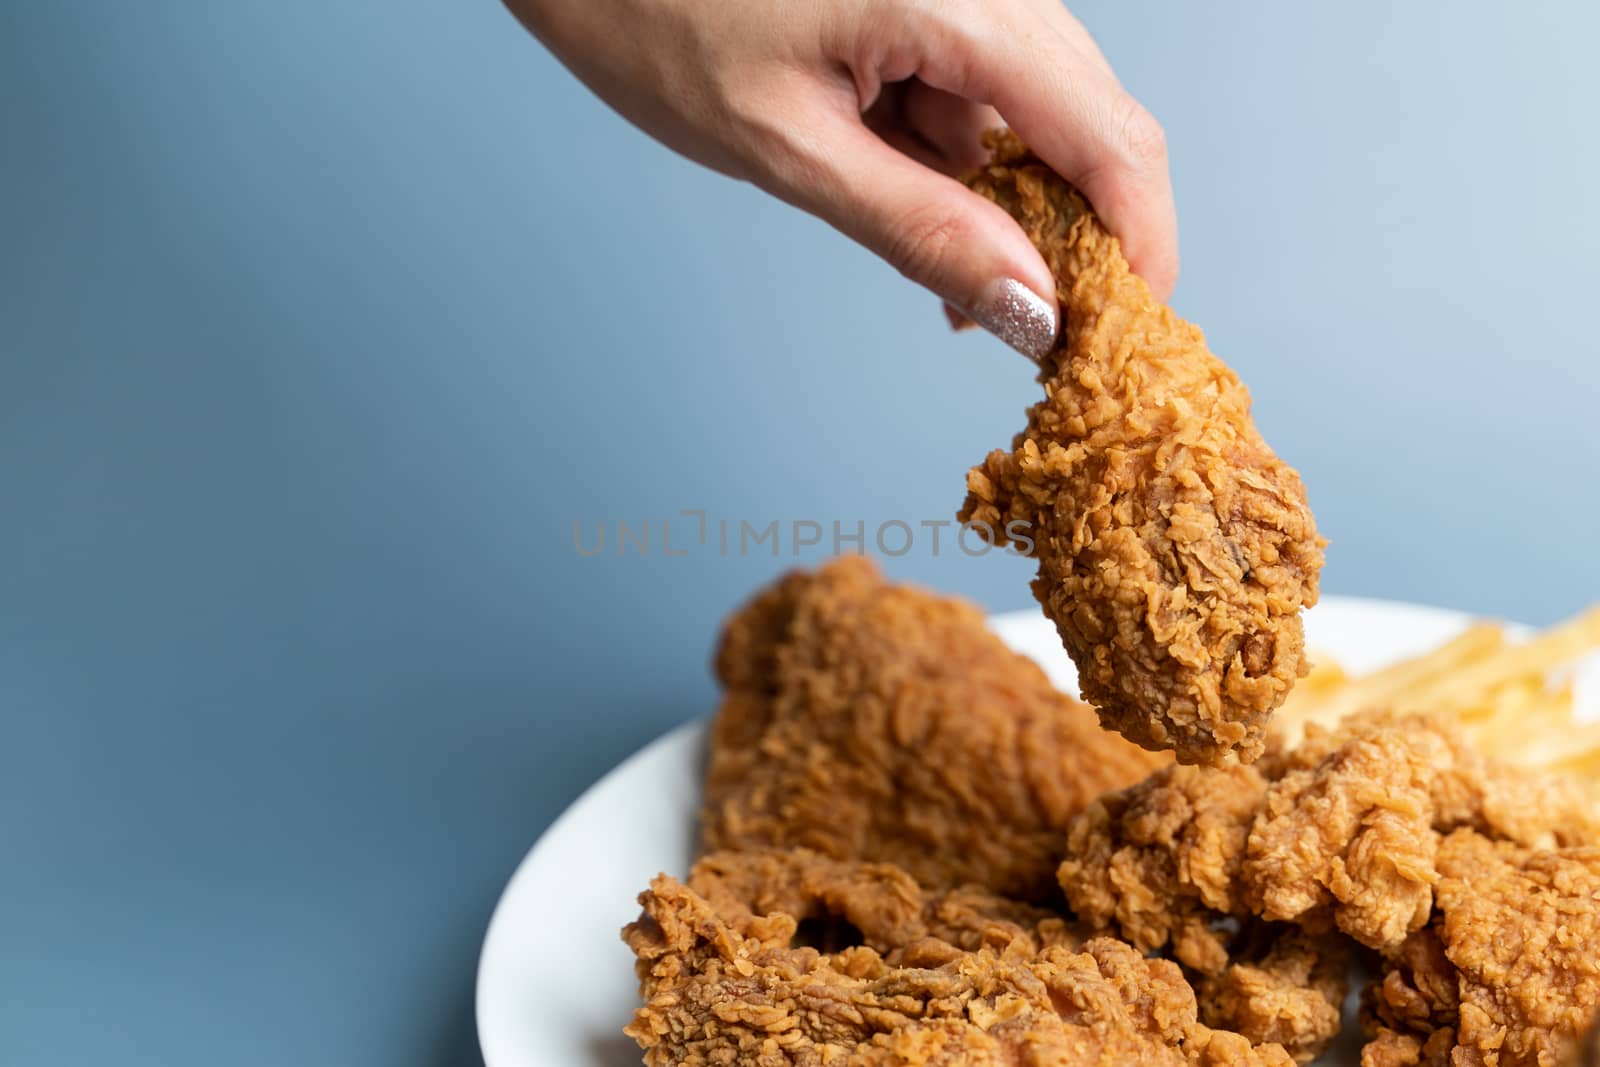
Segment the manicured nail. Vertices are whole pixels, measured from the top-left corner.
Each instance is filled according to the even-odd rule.
[[[1049,352],[1055,340],[1058,326],[1056,308],[1017,280],[1006,278],[991,283],[969,315],[978,324],[1030,359],[1036,362]]]

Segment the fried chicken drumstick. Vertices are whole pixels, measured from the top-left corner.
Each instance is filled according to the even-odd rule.
[[[1082,689],[1105,725],[1147,749],[1172,749],[1182,763],[1213,763],[1232,751],[1247,763],[1262,753],[1265,723],[1305,669],[1300,610],[1315,603],[1323,552],[1300,477],[1268,448],[1251,419],[1249,394],[1233,372],[1208,350],[1201,331],[1155,300],[1084,199],[1008,132],[990,136],[993,162],[968,179],[968,185],[1012,214],[1040,249],[1056,278],[1063,325],[1056,347],[1040,363],[1046,398],[1029,408],[1027,429],[969,473],[962,521],[985,526],[995,544],[1012,543],[1011,531],[1026,530],[1039,566],[1033,590],[1077,665]]]
[[[1009,649],[987,628],[981,612],[963,602],[886,581],[866,558],[846,555],[810,573],[794,572],[762,592],[727,623],[715,664],[726,691],[715,721],[702,817],[702,843],[707,849],[802,846],[832,857],[893,862],[933,888],[977,883],[1003,895],[1035,901],[1058,896],[1053,872],[1065,848],[1068,821],[1104,791],[1135,783],[1165,760],[1100,729],[1089,707],[1055,689],[1038,665]]]

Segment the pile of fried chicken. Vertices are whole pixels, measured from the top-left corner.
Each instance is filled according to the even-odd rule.
[[[650,1067],[1075,1067],[1080,1064],[1283,1065],[1313,1061],[1340,1032],[1352,975],[1366,974],[1358,1015],[1366,1067],[1572,1064],[1600,1002],[1600,830],[1590,797],[1574,784],[1498,765],[1469,746],[1448,719],[1370,709],[1286,748],[1270,731],[1270,716],[1304,669],[1300,609],[1315,602],[1322,550],[1298,477],[1265,446],[1250,420],[1248,395],[1193,328],[1153,300],[1080,196],[1006,134],[971,184],[1017,216],[1056,271],[1065,324],[1024,433],[970,474],[964,517],[1001,532],[1015,519],[1032,524],[1039,574],[1033,589],[1078,667],[1086,704],[1055,689],[1037,664],[1005,647],[973,606],[886,581],[869,560],[849,556],[779,579],[728,621],[715,662],[725,694],[713,726],[698,860],[684,880],[658,875],[622,936],[635,955],[643,1002],[628,1028]]]

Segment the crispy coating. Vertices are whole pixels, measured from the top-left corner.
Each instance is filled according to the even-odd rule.
[[[1334,927],[1371,948],[1392,952],[1427,923],[1433,907],[1440,835],[1462,827],[1525,845],[1600,841],[1588,801],[1574,787],[1555,779],[1543,781],[1486,760],[1465,744],[1454,724],[1436,717],[1373,712],[1354,717],[1332,732],[1312,727],[1302,748],[1250,767],[1166,768],[1139,785],[1096,802],[1074,821],[1059,878],[1072,909],[1094,929],[1115,931],[1147,951],[1171,947],[1178,960],[1202,973],[1213,974],[1228,960],[1224,919],[1264,918],[1324,932]]]
[[[1039,564],[1033,590],[1076,663],[1083,692],[1105,725],[1148,749],[1172,749],[1183,763],[1213,763],[1232,752],[1248,763],[1261,753],[1268,718],[1305,670],[1300,610],[1316,602],[1323,548],[1298,474],[1271,451],[1251,420],[1249,394],[1233,372],[1209,351],[1201,331],[1155,300],[1081,196],[1007,132],[990,138],[993,160],[967,183],[1012,214],[1040,249],[1056,277],[1064,324],[1056,348],[1042,360],[1040,379],[1047,396],[1029,409],[1027,429],[969,473],[962,521],[985,524],[997,544],[1012,541],[1007,532],[1026,529]]]
[[[1456,1038],[1462,1063],[1497,1063],[1502,1067],[1542,1064],[1568,1055],[1600,1005],[1600,851],[1589,847],[1566,850],[1527,849],[1507,842],[1493,842],[1470,830],[1451,834],[1440,847],[1438,900],[1445,952],[1460,974],[1460,1015]]]
[[[1055,689],[1037,665],[1006,648],[986,627],[980,611],[963,602],[885,581],[870,561],[846,555],[811,573],[794,572],[761,593],[728,622],[715,663],[726,692],[715,722],[702,817],[703,845],[709,849],[802,846],[833,857],[894,862],[931,887],[977,883],[1003,895],[1038,901],[1055,896],[1054,869],[1065,846],[1068,821],[1105,790],[1133,784],[1164,760],[1100,729],[1090,708]]]
[[[907,872],[891,864],[835,860],[800,848],[713,852],[698,860],[686,883],[733,924],[748,923],[756,917],[781,913],[794,917],[804,938],[821,951],[864,943],[898,966],[909,952],[924,966],[930,958],[980,949],[983,945],[1025,941],[1035,949],[1057,944],[1076,949],[1084,939],[1078,929],[1053,911],[1010,899],[970,886],[939,890],[924,889]]]
[[[1269,787],[1249,833],[1242,873],[1248,910],[1273,921],[1293,921],[1323,931],[1333,924],[1358,941],[1373,948],[1393,947],[1426,922],[1431,905],[1437,835],[1432,832],[1435,814],[1431,801],[1431,780],[1435,770],[1426,760],[1436,734],[1424,725],[1381,719],[1358,725],[1314,765],[1292,767]]]
[[[1553,1067],[1579,1058],[1579,1039],[1591,1026],[1600,1003],[1600,850],[1590,847],[1540,849],[1492,839],[1465,828],[1444,838],[1436,857],[1440,876],[1434,921],[1387,960],[1384,972],[1365,993],[1367,1026],[1374,1036],[1363,1053],[1363,1063],[1372,1067],[1451,1063],[1460,1067]]]
[[[1285,778],[1327,762],[1334,751],[1354,739],[1392,733],[1427,765],[1427,787],[1436,829],[1475,828],[1491,839],[1511,841],[1531,846],[1550,847],[1600,842],[1600,828],[1592,796],[1573,778],[1558,774],[1542,774],[1487,758],[1447,716],[1401,715],[1376,710],[1352,716],[1339,729],[1314,728],[1293,751],[1273,751],[1262,770],[1273,778]]]
[[[626,1031],[640,1043],[647,1067],[845,1067],[1063,1067],[1070,1064],[1125,1063],[1204,1067],[1238,1064],[1287,1067],[1289,1055],[1275,1045],[1255,1046],[1238,1034],[1216,1031],[1199,1022],[1193,993],[1174,963],[1145,958],[1125,943],[1099,937],[1076,949],[1002,920],[987,928],[970,951],[939,938],[938,922],[926,922],[948,896],[908,888],[909,877],[880,869],[867,873],[827,859],[813,877],[803,869],[820,858],[803,854],[769,859],[779,892],[809,909],[850,906],[828,894],[854,885],[877,897],[889,881],[908,897],[892,922],[876,927],[877,904],[855,915],[866,943],[881,935],[917,933],[906,945],[861,943],[828,951],[796,943],[802,923],[790,912],[760,913],[748,890],[769,884],[767,876],[738,869],[743,860],[721,856],[702,864],[689,879],[710,891],[710,898],[662,874],[640,898],[644,913],[622,933],[634,954],[644,1002]],[[958,940],[968,939],[972,928],[961,924]]]
[[[1238,1032],[1256,1044],[1275,1043],[1282,1046],[1301,1064],[1316,1059],[1339,1030],[1347,990],[1348,945],[1341,939],[1315,936],[1297,928],[1256,923],[1233,950],[1228,963],[1220,973],[1200,979],[1196,987],[1201,1021],[1212,1027]]]
[[[1268,782],[1255,767],[1239,765],[1215,768],[1169,765],[1135,787],[1103,796],[1072,822],[1066,856],[1057,872],[1072,911],[1095,929],[1112,930],[1146,952],[1171,948],[1178,961],[1203,974],[1217,974],[1228,964],[1227,931],[1218,927],[1218,918],[1248,915],[1239,880],[1250,827],[1264,800]]]
[[[1382,1029],[1361,1049],[1361,1067],[1451,1067],[1454,1044],[1454,1030],[1440,1030],[1424,1036]]]
[[[1370,1039],[1362,1052],[1363,1067],[1405,1067],[1409,1065],[1445,1066],[1455,1045],[1455,1029],[1459,1015],[1459,975],[1447,957],[1436,921],[1411,934],[1398,948],[1386,956],[1382,971],[1363,991],[1362,1023]]]

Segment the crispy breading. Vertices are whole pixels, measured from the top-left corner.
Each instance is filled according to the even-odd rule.
[[[663,874],[640,899],[644,914],[622,934],[636,956],[643,1004],[626,1030],[642,1046],[646,1067],[845,1067],[1054,1067],[1082,1063],[1285,1067],[1293,1061],[1278,1045],[1253,1045],[1241,1035],[1213,1030],[1199,1022],[1194,995],[1175,963],[1145,958],[1125,943],[1099,937],[1076,949],[1003,920],[988,927],[971,951],[941,939],[933,916],[947,897],[915,889],[907,876],[880,870],[864,873],[830,860],[813,880],[802,868],[819,858],[799,854],[787,860],[769,858],[779,895],[809,910],[833,908],[859,926],[864,942],[828,951],[797,943],[802,923],[790,912],[761,913],[739,894],[768,884],[764,877],[746,878],[737,857],[708,860],[689,878],[713,894],[709,898]],[[880,929],[878,904],[852,912],[846,897],[859,890],[877,899],[888,882],[901,905]],[[865,943],[890,933],[915,937],[904,945]],[[958,923],[958,941],[973,929]]]
[[[1183,763],[1214,763],[1231,752],[1248,762],[1261,753],[1267,720],[1305,670],[1300,610],[1316,602],[1323,550],[1299,475],[1271,451],[1252,422],[1249,393],[1230,369],[1210,351],[1200,330],[1154,299],[1084,199],[1010,133],[990,138],[994,157],[967,184],[1015,216],[1053,270],[1063,325],[1055,348],[1040,363],[1046,397],[1029,408],[1027,429],[969,473],[961,520],[986,527],[997,544],[1031,540],[1039,569],[1032,588],[1077,665],[1083,693],[1106,725],[1149,749],[1172,749]]]
[[[710,849],[788,846],[809,848],[833,857],[894,862],[931,887],[976,883],[1008,896],[1039,901],[1055,895],[1054,869],[1065,847],[1067,822],[1102,792],[1136,782],[1164,760],[1102,730],[1089,707],[1055,689],[1037,665],[1007,648],[986,626],[982,613],[964,602],[885,581],[871,561],[848,555],[809,573],[794,572],[762,592],[728,622],[715,663],[726,692],[715,722],[702,817],[703,844]]]
[[[891,864],[835,860],[800,848],[712,852],[696,862],[687,880],[688,887],[711,903],[731,923],[747,922],[757,916],[781,913],[792,916],[813,946],[865,944],[897,964],[908,946],[921,946],[919,960],[939,951],[934,941],[958,951],[973,951],[989,943],[1007,944],[1023,938],[1036,947],[1063,945],[1076,948],[1084,939],[1079,929],[1054,911],[1006,898],[974,886],[935,890],[923,889],[909,873]]]
[[[1451,834],[1440,847],[1438,902],[1445,953],[1460,975],[1460,1011],[1456,1037],[1459,1063],[1496,1063],[1501,1067],[1544,1064],[1568,1055],[1600,1006],[1600,850],[1589,848],[1558,850],[1530,849],[1506,842],[1493,842],[1470,830]]]
[[[1526,845],[1600,840],[1588,799],[1566,782],[1536,777],[1486,760],[1463,742],[1453,722],[1436,717],[1375,712],[1352,717],[1335,730],[1312,726],[1301,749],[1264,760],[1257,767],[1167,768],[1129,790],[1102,798],[1074,821],[1060,876],[1070,906],[1093,928],[1117,932],[1148,951],[1171,946],[1178,960],[1205,973],[1214,973],[1228,958],[1219,920],[1254,918],[1295,922],[1313,931],[1340,930],[1373,949],[1393,951],[1428,921],[1439,876],[1435,857],[1441,834],[1463,827]]]
[[[1455,1043],[1455,1028],[1459,1015],[1459,975],[1447,958],[1436,921],[1415,932],[1384,959],[1382,972],[1367,985],[1362,998],[1362,1023],[1370,1038],[1362,1054],[1363,1067],[1444,1066]]]
[[[1250,827],[1263,802],[1268,782],[1254,766],[1237,766],[1213,768],[1172,765],[1158,771],[1138,786],[1102,797],[1073,821],[1058,878],[1075,914],[1096,929],[1112,930],[1147,952],[1172,947],[1176,959],[1203,974],[1217,974],[1227,963],[1227,933],[1217,928],[1217,918],[1247,915],[1239,877]]]
[[[1492,840],[1469,828],[1445,836],[1438,850],[1437,905],[1433,921],[1386,959],[1384,970],[1364,994],[1366,1024],[1372,1038],[1362,1055],[1367,1067],[1450,1064],[1460,1067],[1554,1067],[1580,1058],[1579,1038],[1589,1031],[1600,1005],[1600,848],[1545,849]]]
[[[1376,948],[1393,947],[1426,922],[1431,905],[1437,837],[1433,832],[1432,780],[1436,769],[1426,761],[1436,734],[1421,723],[1413,725],[1384,719],[1357,725],[1312,766],[1292,766],[1268,788],[1250,830],[1241,874],[1249,912],[1274,921],[1294,921],[1323,931],[1333,924],[1361,943]]]
[[[1231,949],[1229,961],[1219,974],[1200,978],[1196,986],[1201,1021],[1209,1026],[1240,1033],[1256,1044],[1273,1043],[1283,1046],[1298,1062],[1307,1063],[1316,1058],[1340,1029],[1343,1003],[1349,990],[1347,971],[1349,956],[1345,940],[1313,935],[1295,927],[1255,923]]]

